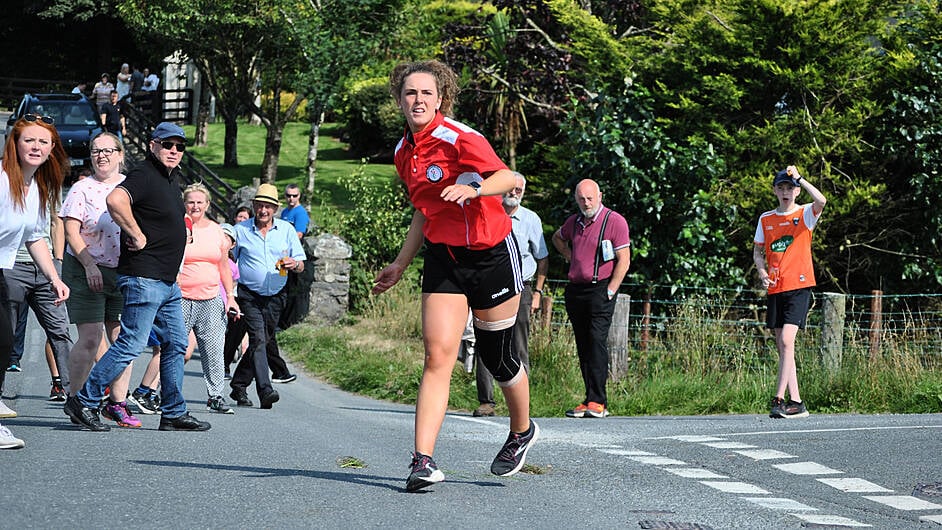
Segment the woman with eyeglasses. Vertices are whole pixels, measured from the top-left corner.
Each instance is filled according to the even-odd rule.
[[[68,159],[54,126],[54,120],[50,117],[27,114],[15,122],[7,138],[0,173],[0,211],[5,212],[0,218],[0,366],[8,367],[13,343],[13,332],[9,309],[9,302],[3,270],[13,268],[18,247],[25,244],[32,258],[44,276],[49,279],[56,294],[55,304],[63,303],[69,296],[69,290],[59,277],[43,235],[49,224],[47,212],[58,206],[64,174]],[[0,449],[22,448],[26,443],[12,435],[10,430],[0,424]],[[0,418],[16,417],[16,413],[0,401]],[[3,387],[6,371],[0,369],[0,392]]]
[[[72,291],[68,306],[71,323],[76,325],[78,336],[69,355],[70,395],[83,386],[91,368],[104,351],[99,348],[105,332],[110,343],[116,340],[120,327],[120,317],[124,301],[122,294],[116,285],[116,271],[120,250],[120,229],[107,210],[106,197],[124,178],[124,147],[113,133],[102,132],[92,139],[90,152],[92,157],[94,172],[92,176],[76,182],[70,190],[59,213],[64,222],[67,246],[63,262],[63,278]],[[111,384],[110,397],[102,411],[105,417],[113,419],[120,426],[134,428],[141,426],[141,421],[128,410],[126,399],[131,377],[131,365]]]

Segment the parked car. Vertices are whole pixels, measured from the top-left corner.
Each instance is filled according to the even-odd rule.
[[[54,118],[55,126],[65,150],[69,157],[73,174],[83,167],[92,167],[89,149],[90,140],[103,130],[100,115],[93,103],[82,94],[25,94],[16,109],[8,120],[5,133],[8,137],[14,123],[23,115],[31,113]]]

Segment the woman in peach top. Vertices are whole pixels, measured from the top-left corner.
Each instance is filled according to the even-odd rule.
[[[223,347],[227,324],[226,313],[231,309],[238,313],[239,309],[236,299],[228,259],[230,243],[220,225],[206,216],[210,203],[208,190],[200,184],[192,184],[184,190],[184,205],[188,216],[192,222],[192,236],[185,248],[183,265],[178,276],[178,283],[183,295],[183,314],[187,330],[194,333],[199,351],[208,397],[207,406],[210,411],[228,414],[234,413],[223,397],[224,374]],[[220,284],[224,292],[220,294]]]

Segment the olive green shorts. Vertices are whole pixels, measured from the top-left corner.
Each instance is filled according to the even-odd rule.
[[[65,253],[63,261],[62,279],[70,289],[70,295],[66,303],[71,323],[78,324],[101,322],[118,322],[123,308],[124,299],[122,294],[116,286],[116,269],[99,265],[103,282],[103,288],[101,292],[94,292],[89,288],[84,268],[78,260],[69,253]]]

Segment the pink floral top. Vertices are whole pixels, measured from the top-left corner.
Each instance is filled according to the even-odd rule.
[[[120,250],[120,227],[115,223],[107,209],[106,198],[113,189],[125,179],[123,174],[113,183],[104,183],[92,177],[85,178],[76,182],[71,188],[58,214],[61,219],[72,218],[81,222],[80,233],[90,255],[98,265],[113,268],[117,266]],[[66,250],[71,255],[77,255],[69,245]]]

